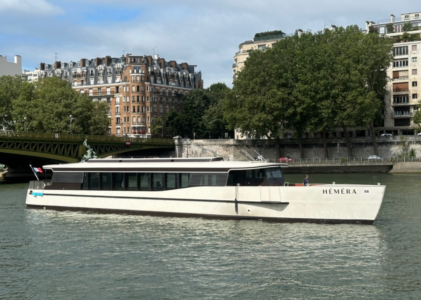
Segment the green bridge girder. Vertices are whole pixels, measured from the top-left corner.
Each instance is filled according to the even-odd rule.
[[[135,150],[146,149],[174,149],[174,139],[139,139],[110,136],[94,136],[80,135],[41,133],[17,132],[0,132],[0,163],[7,163],[1,160],[2,156],[9,158],[12,156],[24,156],[60,162],[79,162],[87,149],[83,144],[85,138],[88,144],[95,152],[97,157],[101,158]],[[125,143],[130,141],[130,147]]]

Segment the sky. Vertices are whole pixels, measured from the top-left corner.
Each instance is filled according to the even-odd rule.
[[[0,0],[0,55],[7,56],[8,62],[14,62],[14,55],[21,55],[24,70],[34,70],[42,63],[53,64],[55,60],[63,62],[78,61],[82,58],[110,57],[119,57],[127,53],[135,55],[150,55],[157,54],[169,61],[185,62],[197,66],[195,71],[201,71],[205,88],[220,81],[231,88],[233,58],[238,49],[240,43],[253,38],[255,33],[276,30],[291,34],[297,29],[319,31],[332,25],[340,26],[357,25],[364,29],[366,21],[388,20],[392,13],[397,17],[404,13],[421,12],[420,1],[410,0],[399,2],[388,0],[297,0],[293,1],[277,0],[139,0]]]

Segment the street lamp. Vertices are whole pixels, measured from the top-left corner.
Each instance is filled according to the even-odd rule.
[[[26,123],[27,117],[24,117],[24,130],[26,133]]]
[[[72,134],[72,130],[71,125],[73,120],[75,120],[75,118],[72,118],[74,117],[70,114],[69,116],[70,120],[70,126],[69,124],[70,130],[70,134]]]
[[[187,148],[187,159],[189,156],[189,147],[191,144],[191,140],[188,138],[185,139],[185,144]]]

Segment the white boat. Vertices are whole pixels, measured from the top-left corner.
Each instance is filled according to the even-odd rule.
[[[207,158],[185,159],[170,158],[166,159],[94,159],[84,163],[47,165],[42,168],[47,172],[52,171],[51,181],[31,181],[26,198],[26,207],[65,210],[82,210],[190,217],[201,217],[223,219],[259,219],[269,221],[288,222],[359,223],[372,224],[376,218],[381,206],[386,187],[382,185],[333,184],[314,184],[307,186],[300,184],[291,184],[285,181],[281,170],[286,164],[259,162],[242,162],[224,161],[218,158]]]

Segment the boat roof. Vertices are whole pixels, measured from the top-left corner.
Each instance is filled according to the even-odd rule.
[[[135,171],[164,172],[185,172],[189,171],[196,172],[227,172],[231,170],[240,170],[257,169],[275,167],[286,167],[288,164],[276,163],[272,163],[257,161],[234,161],[186,159],[171,159],[170,161],[167,159],[146,159],[142,161],[141,159],[114,159],[111,161],[107,159],[97,159],[94,164],[91,160],[87,163],[77,163],[48,165],[44,166],[43,169],[62,172],[102,172],[106,171],[111,172],[131,172]]]

